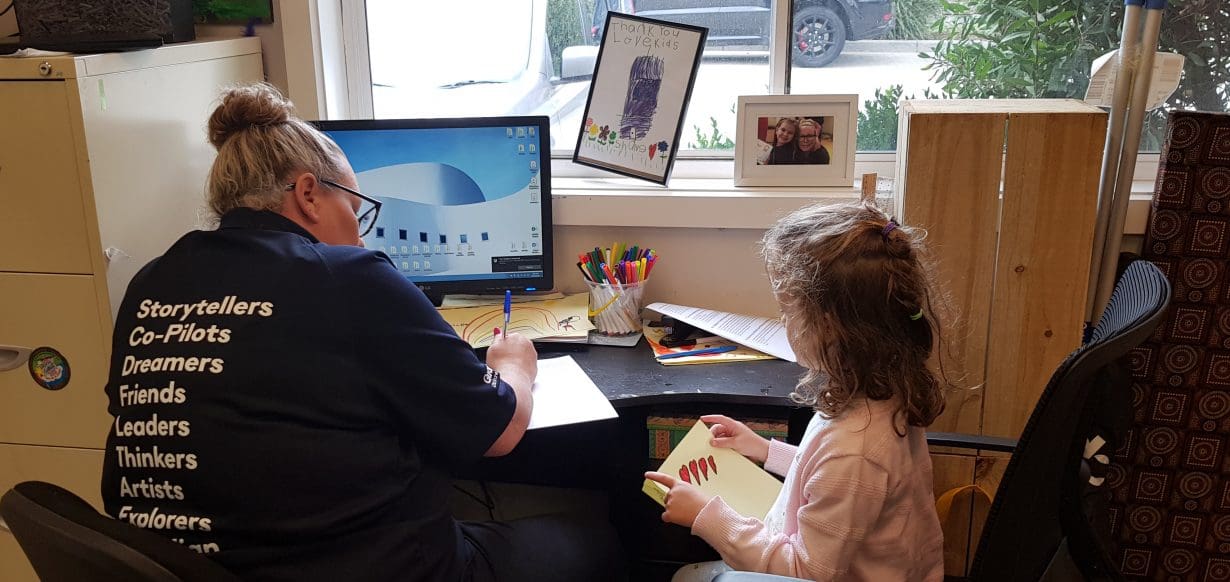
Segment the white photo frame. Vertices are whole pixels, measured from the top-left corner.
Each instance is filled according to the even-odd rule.
[[[858,107],[858,96],[853,94],[827,95],[783,95],[739,96],[737,105],[736,154],[734,180],[735,186],[827,186],[852,187],[854,182],[854,164]],[[793,120],[794,137],[789,143],[778,143],[779,137],[785,137]],[[806,137],[815,134],[818,140]]]

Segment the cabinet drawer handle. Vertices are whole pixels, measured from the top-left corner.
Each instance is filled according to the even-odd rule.
[[[25,365],[32,349],[27,347],[4,345],[0,345],[0,372],[11,370],[19,367]]]

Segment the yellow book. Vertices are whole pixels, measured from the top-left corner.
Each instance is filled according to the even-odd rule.
[[[698,420],[663,463],[659,471],[687,481],[712,495],[720,495],[727,504],[741,515],[763,519],[771,508],[781,490],[782,483],[755,463],[731,449],[712,447],[709,443],[711,435],[705,424]],[[667,488],[646,478],[642,490],[661,505],[665,504]]]

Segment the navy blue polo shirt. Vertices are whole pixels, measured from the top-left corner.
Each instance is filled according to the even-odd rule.
[[[470,556],[447,509],[450,467],[478,460],[504,430],[515,409],[514,391],[491,373],[414,286],[398,273],[385,254],[356,247],[325,245],[291,221],[273,212],[238,209],[223,216],[219,230],[190,232],[133,277],[116,319],[107,395],[114,420],[106,445],[102,490],[107,512],[115,518],[161,533],[211,557],[243,577],[254,580],[457,580]]]

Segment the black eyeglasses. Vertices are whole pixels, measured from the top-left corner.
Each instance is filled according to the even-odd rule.
[[[360,192],[327,179],[319,179],[319,182],[333,188],[340,189],[357,197],[362,201],[356,213],[359,229],[359,236],[363,237],[370,233],[375,224],[383,203]],[[292,183],[286,186],[285,191],[294,190],[296,184]]]

